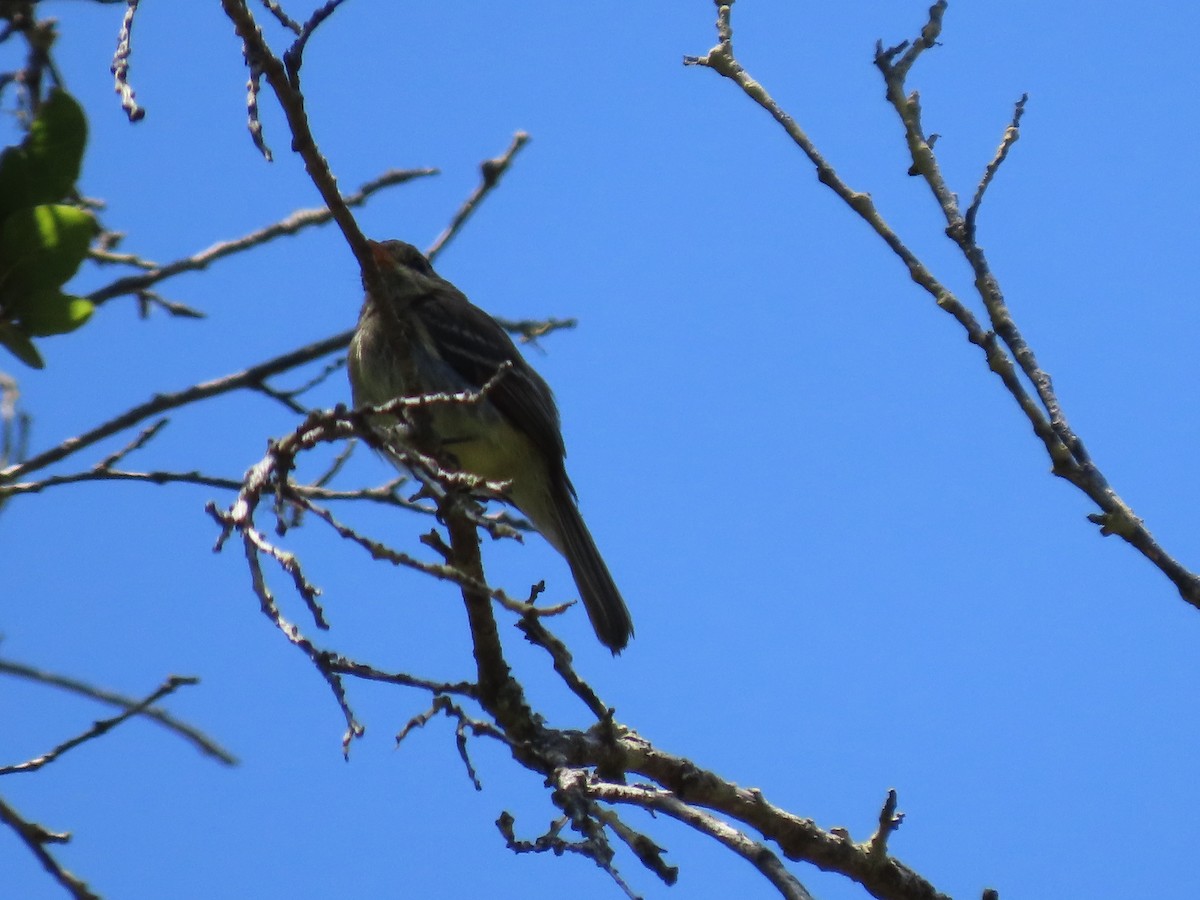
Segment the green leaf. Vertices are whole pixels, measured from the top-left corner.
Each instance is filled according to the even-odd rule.
[[[45,364],[35,346],[26,335],[10,323],[0,322],[0,345],[5,347],[24,363],[35,369],[43,369]]]
[[[23,298],[11,310],[23,332],[30,336],[45,336],[70,332],[82,326],[91,316],[94,310],[94,304],[86,298],[65,294],[56,288],[49,288]]]
[[[67,197],[79,176],[87,138],[87,124],[85,114],[77,102],[65,91],[54,89],[33,120],[28,134],[20,146],[7,148],[0,156],[0,221],[22,206],[33,206],[59,201]]]
[[[24,148],[19,146],[9,146],[0,155],[0,221],[17,208],[34,205],[32,190],[33,177],[30,173],[30,165]]]
[[[70,94],[60,89],[54,89],[34,120],[27,140],[30,157],[38,169],[37,175],[43,182],[47,200],[56,200],[65,197],[79,177],[87,138],[87,122],[83,110]]]
[[[20,296],[62,286],[75,274],[86,255],[97,226],[92,214],[78,208],[64,205],[44,205],[14,211],[0,226],[0,304],[11,309]]]

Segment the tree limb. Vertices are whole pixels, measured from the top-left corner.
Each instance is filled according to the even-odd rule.
[[[914,282],[961,325],[969,341],[983,350],[987,366],[996,374],[1028,420],[1052,462],[1052,473],[1076,486],[1102,510],[1087,517],[1106,535],[1117,534],[1140,552],[1172,581],[1184,601],[1200,610],[1200,576],[1186,568],[1163,549],[1127,503],[1117,494],[1069,425],[1048,375],[1017,327],[984,252],[975,239],[975,221],[983,195],[1019,135],[1019,125],[1025,102],[1023,97],[992,161],[988,164],[965,217],[960,213],[956,196],[944,180],[933,147],[933,139],[923,132],[919,94],[907,91],[904,80],[921,53],[937,44],[947,1],[939,0],[929,9],[929,17],[916,40],[885,49],[881,43],[876,46],[875,62],[885,80],[887,98],[903,122],[914,172],[925,180],[947,220],[946,232],[971,267],[991,328],[986,330],[964,304],[918,258],[887,223],[867,193],[854,191],[841,179],[800,126],[738,62],[733,50],[731,16],[733,0],[718,0],[718,43],[703,57],[685,57],[684,64],[707,67],[730,80],[774,118],[815,167],[819,179],[868,224],[902,262]]]

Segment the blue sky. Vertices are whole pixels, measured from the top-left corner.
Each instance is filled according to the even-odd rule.
[[[581,507],[631,607],[638,637],[615,661],[594,640],[581,610],[558,622],[583,672],[626,724],[821,825],[868,837],[888,787],[908,816],[890,848],[945,893],[971,898],[990,885],[1004,897],[1193,897],[1194,773],[1200,730],[1190,699],[1200,674],[1200,617],[1143,558],[1084,520],[1094,507],[1061,480],[982,358],[869,231],[825,189],[780,129],[725,80],[679,63],[714,43],[712,4],[394,4],[352,0],[310,42],[303,79],[315,134],[345,189],[392,167],[438,166],[443,174],[380,195],[358,217],[368,235],[428,245],[476,183],[478,162],[502,151],[519,128],[534,140],[437,266],[479,305],[504,316],[578,316],[580,325],[527,351],[556,392]],[[476,742],[482,794],[470,787],[444,721],[393,747],[392,735],[427,704],[420,694],[353,684],[351,698],[369,733],[343,762],[340,714],[319,677],[258,612],[239,551],[210,552],[217,530],[202,505],[231,498],[208,488],[95,484],[14,499],[0,515],[2,655],[140,695],[174,672],[202,677],[167,705],[233,750],[243,765],[222,769],[152,724],[133,722],[34,775],[6,777],[2,793],[25,816],[75,835],[59,858],[107,897],[317,896],[618,896],[590,862],[510,855],[492,823],[507,808],[523,837],[537,836],[555,814],[538,779]],[[951,3],[942,39],[911,75],[950,184],[969,195],[1023,92],[1031,95],[1020,141],[991,189],[979,232],[1014,314],[1100,467],[1171,553],[1199,568],[1195,342],[1200,79],[1192,45],[1200,8],[1177,0],[1131,15],[1125,4]],[[134,252],[166,262],[318,203],[269,97],[262,116],[277,162],[264,164],[246,137],[242,54],[218,3],[141,4],[131,74],[147,119],[127,124],[107,73],[122,7],[48,0],[39,9],[61,19],[56,58],[93,129],[81,185]],[[112,301],[80,332],[44,342],[45,371],[17,370],[37,450],[163,391],[181,389],[351,326],[361,297],[352,255],[329,227],[162,284],[163,294],[206,311],[205,321],[137,317],[131,301]],[[740,2],[733,17],[737,55],[943,280],[979,308],[927,190],[907,170],[902,134],[871,61],[873,48],[917,33],[926,4]],[[290,535],[335,624],[324,644],[380,666],[449,679],[469,674],[462,607],[450,591],[369,561],[311,524]],[[239,397],[180,413],[134,464],[240,476],[296,419],[262,398]],[[617,864],[645,897],[773,897],[752,868],[670,823],[637,819],[682,869],[671,895],[627,856]],[[99,707],[10,679],[0,681],[2,762],[34,756],[106,713]],[[541,577],[560,599],[573,592],[567,568],[542,541],[485,547],[491,580],[520,594]],[[587,722],[515,631],[503,631],[528,690],[561,725]],[[1,894],[31,898],[60,896],[18,841],[0,830]],[[369,533],[412,551],[427,524],[392,511],[347,508],[344,515]],[[797,865],[793,871],[822,899],[864,896],[845,882]],[[358,484],[390,475],[364,453],[346,477]],[[313,398],[326,406],[349,399],[340,377]],[[81,273],[81,292],[108,282],[112,270]],[[75,460],[89,466],[128,437]]]

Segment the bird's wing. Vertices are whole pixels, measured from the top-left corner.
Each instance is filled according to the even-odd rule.
[[[552,465],[561,463],[565,454],[557,410],[550,387],[523,358],[507,333],[490,315],[475,306],[460,292],[445,281],[436,297],[429,295],[414,303],[414,310],[422,323],[431,333],[444,361],[473,389],[479,389],[497,374],[506,362],[511,364],[504,374],[489,390],[488,400],[537,446]]]

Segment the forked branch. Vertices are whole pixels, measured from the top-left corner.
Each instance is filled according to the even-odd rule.
[[[799,125],[744,68],[733,53],[732,0],[718,0],[718,44],[702,57],[685,57],[684,64],[708,67],[731,81],[775,119],[814,166],[819,179],[867,223],[902,262],[913,281],[962,326],[968,340],[982,349],[987,367],[998,376],[1027,419],[1051,460],[1053,474],[1073,484],[1100,508],[1087,519],[1100,526],[1101,535],[1117,534],[1134,547],[1171,580],[1184,600],[1200,610],[1200,577],[1167,553],[1097,467],[1079,435],[1071,429],[1048,374],[1019,330],[976,234],[976,222],[985,193],[1017,140],[1027,98],[1022,96],[992,160],[987,163],[965,215],[959,210],[957,197],[944,178],[934,150],[934,139],[924,131],[919,94],[906,88],[906,78],[921,54],[937,45],[948,3],[937,0],[917,38],[887,48],[877,43],[875,61],[885,81],[887,98],[902,122],[913,172],[924,179],[947,220],[946,232],[973,271],[975,285],[990,325],[985,328],[966,304],[938,279],[889,225],[867,193],[849,188]]]

